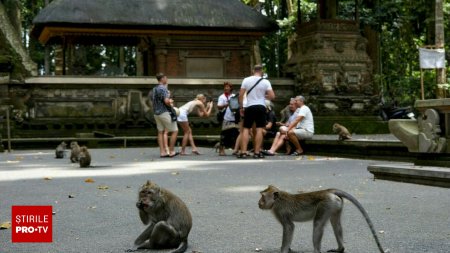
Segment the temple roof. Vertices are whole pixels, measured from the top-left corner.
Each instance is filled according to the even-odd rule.
[[[46,34],[42,39],[44,28],[58,27],[77,28],[96,28],[94,29],[105,28],[116,30],[124,29],[124,31],[131,29],[146,30],[179,30],[244,32],[253,33],[266,33],[278,29],[277,24],[239,0],[74,0],[54,0],[50,4],[40,11],[33,21],[34,25],[32,34],[37,37],[44,43],[52,36],[51,32]],[[60,30],[58,35],[62,35]]]

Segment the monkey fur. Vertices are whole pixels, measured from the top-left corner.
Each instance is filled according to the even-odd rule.
[[[351,134],[350,133],[347,128],[342,125],[338,124],[339,123],[334,123],[332,128],[334,133],[337,133],[339,137],[339,140],[347,140],[352,138]]]
[[[281,253],[289,253],[292,241],[295,227],[294,222],[303,222],[313,220],[313,237],[314,253],[321,253],[321,241],[326,223],[330,219],[335,236],[337,240],[338,248],[328,252],[344,252],[344,246],[343,233],[341,223],[341,215],[343,207],[343,198],[347,199],[357,207],[364,217],[371,231],[380,252],[385,253],[382,247],[377,236],[373,225],[367,213],[361,204],[350,194],[337,189],[330,189],[306,193],[295,194],[291,194],[280,190],[274,186],[269,185],[268,188],[261,192],[261,197],[258,203],[260,209],[267,210],[271,210],[275,217],[281,224],[283,228],[283,236],[281,249]]]
[[[70,143],[71,151],[70,161],[73,163],[79,162],[79,159],[80,147],[76,141],[73,141]]]
[[[90,167],[91,161],[91,156],[86,146],[81,146],[80,149],[79,156],[78,156],[80,168],[83,168]]]
[[[55,158],[60,159],[64,158],[65,156],[65,150],[67,146],[67,145],[64,141],[62,142],[56,147],[55,154]]]
[[[177,248],[170,253],[180,253],[185,252],[188,246],[188,235],[192,226],[192,219],[190,211],[181,199],[171,192],[148,180],[140,189],[136,206],[138,208],[141,221],[148,226],[137,238],[134,243],[138,249],[171,248]]]

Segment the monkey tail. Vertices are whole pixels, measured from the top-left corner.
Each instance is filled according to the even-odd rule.
[[[372,222],[371,221],[368,214],[359,201],[354,197],[350,194],[341,190],[335,189],[333,189],[333,193],[338,196],[346,199],[353,203],[359,210],[361,212],[369,226],[370,229],[373,235],[377,245],[381,253],[389,252],[390,251],[385,251],[381,245]]]
[[[188,243],[187,238],[183,240],[178,247],[178,248],[171,252],[172,253],[184,253],[186,250],[188,246]]]

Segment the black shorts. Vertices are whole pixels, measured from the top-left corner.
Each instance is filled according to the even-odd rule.
[[[263,105],[254,105],[249,107],[245,108],[244,115],[244,120],[243,124],[244,128],[252,128],[252,127],[255,122],[256,128],[264,128],[266,124],[266,107]]]

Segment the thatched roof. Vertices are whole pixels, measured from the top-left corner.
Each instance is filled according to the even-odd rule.
[[[189,30],[209,30],[232,31],[265,32],[273,31],[278,28],[276,24],[255,10],[244,4],[239,0],[54,0],[46,7],[40,11],[33,21],[34,25],[33,35],[39,37],[45,27],[78,27],[91,28],[108,27],[113,29],[136,28],[142,29]]]

